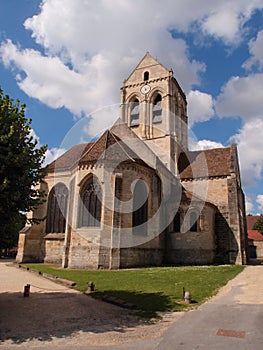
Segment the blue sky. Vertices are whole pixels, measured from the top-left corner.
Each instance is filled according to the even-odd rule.
[[[120,99],[120,87],[147,50],[168,68],[173,67],[174,74],[187,96],[190,127],[197,139],[190,144],[197,149],[227,146],[232,142],[238,143],[243,188],[246,195],[247,211],[253,213],[263,213],[263,31],[263,0],[176,0],[97,0],[0,0],[0,85],[5,93],[27,105],[26,116],[32,118],[32,127],[40,144],[48,144],[47,162],[65,150],[64,137],[83,118],[89,118],[85,130],[86,139],[92,138],[115,120],[115,113],[92,113],[106,106],[119,104]]]

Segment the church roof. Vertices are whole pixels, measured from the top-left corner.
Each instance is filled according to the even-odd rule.
[[[140,163],[146,165],[146,163],[142,160],[140,160],[140,157],[126,145],[121,141],[119,137],[109,130],[106,130],[103,134],[97,141],[88,143],[78,144],[74,146],[66,152],[56,160],[49,164],[47,167],[48,172],[68,170],[77,165],[83,165],[88,163],[95,162],[106,157],[110,159],[118,159],[121,163],[122,159],[125,161],[130,159],[135,160]],[[116,147],[110,147],[116,144]]]
[[[181,153],[178,162],[179,173],[182,180],[187,179],[207,177],[217,177],[230,175],[231,171],[231,147],[227,147],[225,148],[218,148],[200,151],[194,151],[186,153]]]
[[[80,160],[79,159],[79,164],[84,163],[95,161],[99,159],[102,155],[104,151],[117,142],[117,138],[113,136],[113,134],[108,130],[104,132],[104,133],[93,145],[84,152],[83,153]]]
[[[82,156],[79,162],[80,165],[106,158],[111,160],[114,159],[119,161],[117,162],[121,162],[129,159],[140,161],[140,158],[137,154],[126,145],[116,134],[109,130],[107,130],[93,145],[93,146],[86,151]]]
[[[95,142],[89,142],[91,143],[87,143],[79,144],[75,145],[58,158],[48,165],[47,168],[48,172],[52,172],[56,170],[57,171],[66,170],[71,168],[78,163],[81,156],[87,152],[87,150],[91,148],[94,143]]]

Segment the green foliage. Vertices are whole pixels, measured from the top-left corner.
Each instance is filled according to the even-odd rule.
[[[36,207],[43,199],[44,194],[39,190],[34,187],[40,182],[44,175],[44,170],[42,167],[45,157],[47,146],[37,147],[37,140],[32,136],[31,119],[25,118],[25,104],[20,105],[19,101],[14,102],[8,95],[3,96],[3,92],[0,88],[0,248],[11,244],[14,239],[9,239],[21,227],[21,214],[29,211]]]
[[[219,288],[226,284],[229,280],[233,278],[244,269],[244,266],[233,265],[211,266],[164,267],[121,270],[114,271],[104,270],[94,271],[72,270],[57,268],[51,265],[39,264],[26,264],[28,267],[63,278],[68,279],[77,283],[76,288],[84,293],[87,289],[87,283],[92,280],[95,284],[95,292],[91,295],[96,298],[101,298],[106,295],[117,297],[134,304],[141,310],[144,315],[152,317],[159,311],[178,311],[199,305],[217,292]],[[193,302],[190,306],[182,303],[183,289],[191,292]]]
[[[257,230],[258,231],[262,234],[263,234],[263,216],[261,215],[260,217],[254,225],[253,228],[253,230]]]

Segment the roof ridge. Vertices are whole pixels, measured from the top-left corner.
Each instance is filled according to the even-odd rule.
[[[134,162],[135,162],[135,159],[131,157],[128,153],[120,143],[119,140],[118,141],[116,135],[114,135],[109,129],[109,132],[116,142],[121,148],[123,151],[128,157],[128,158]],[[128,145],[127,147],[130,149]]]
[[[81,155],[81,158],[85,157],[93,148],[94,146],[95,148],[95,146],[102,137],[108,130],[107,130],[94,142],[93,143],[93,144],[86,152]]]

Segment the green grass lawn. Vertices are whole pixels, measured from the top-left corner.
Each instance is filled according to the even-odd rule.
[[[39,264],[26,264],[27,267],[34,269],[76,282],[75,288],[82,292],[87,291],[87,283],[92,280],[95,284],[95,292],[91,295],[96,298],[101,298],[106,295],[110,296],[114,296],[136,305],[138,309],[147,315],[154,314],[159,311],[182,311],[190,306],[181,303],[184,289],[191,292],[193,302],[190,307],[195,306],[199,305],[217,292],[219,288],[226,284],[229,280],[233,278],[244,269],[244,267],[235,265],[207,266],[167,267],[133,269],[119,270],[102,270],[96,271],[92,270],[76,270],[62,269],[53,265]]]

